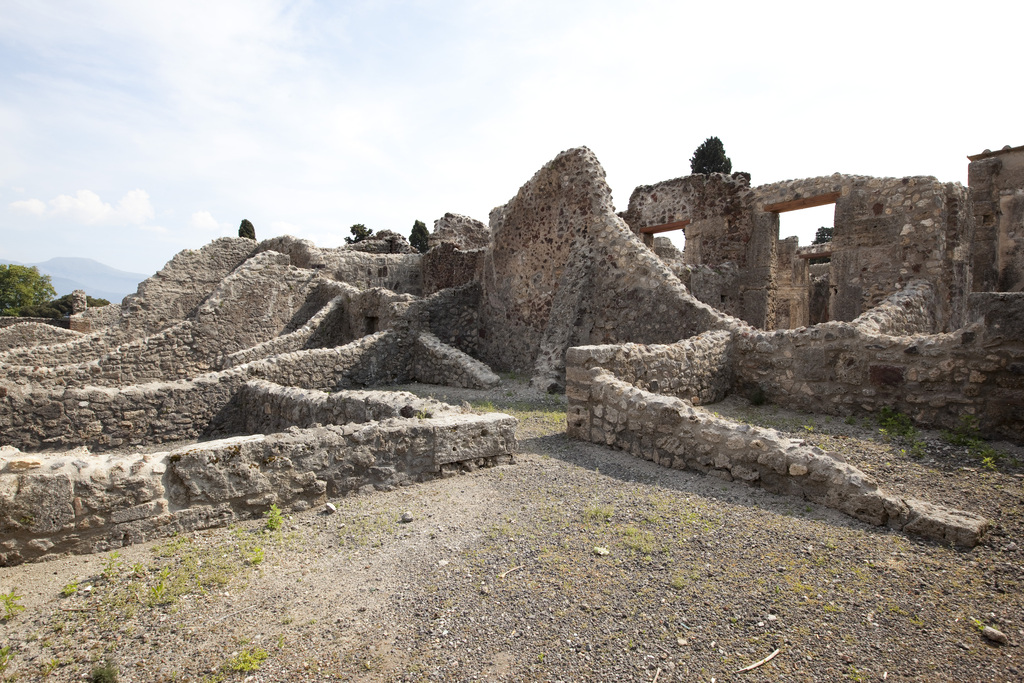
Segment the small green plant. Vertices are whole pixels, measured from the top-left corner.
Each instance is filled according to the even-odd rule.
[[[16,594],[16,589],[12,589],[9,593],[4,594],[0,594],[0,600],[3,604],[4,612],[4,621],[8,621],[14,618],[20,612],[24,611],[25,607],[17,603],[24,597]]]
[[[0,650],[0,673],[4,672],[8,667],[13,656],[9,645],[4,645]]]
[[[977,631],[981,632],[984,631],[985,626],[983,622],[978,619],[974,618],[970,618],[970,621]]]
[[[917,436],[917,431],[913,426],[909,417],[886,406],[881,408],[879,412],[878,423],[881,432],[886,439],[897,438],[912,439]]]
[[[116,664],[108,658],[103,664],[93,668],[89,678],[90,683],[118,683],[118,670]]]
[[[246,561],[253,565],[257,565],[262,563],[264,559],[264,549],[258,546],[251,546],[250,548],[245,548],[241,551]]]
[[[74,581],[69,583],[64,586],[61,592],[64,597],[69,597],[77,593],[79,588],[79,585],[77,581]]]
[[[963,446],[972,446],[980,442],[981,438],[978,419],[975,415],[965,414],[960,416],[957,427],[951,430],[944,430],[941,435],[946,441],[952,445]]]
[[[102,571],[103,576],[109,581],[115,580],[120,574],[121,568],[123,563],[120,559],[120,553],[115,550],[109,557]]]
[[[257,647],[244,650],[226,661],[224,667],[226,670],[236,672],[251,672],[257,670],[263,662],[269,655],[267,651]]]
[[[611,505],[594,505],[584,510],[584,517],[589,520],[607,522],[612,518],[614,511],[614,507]]]
[[[270,531],[277,531],[281,529],[284,521],[282,511],[274,504],[272,504],[269,510],[264,513],[266,519],[265,528]]]
[[[59,658],[53,658],[43,663],[40,668],[40,672],[43,677],[48,677],[60,664]]]
[[[857,424],[857,420],[855,416],[851,415],[847,416],[845,420],[845,424],[852,426],[856,425]]]

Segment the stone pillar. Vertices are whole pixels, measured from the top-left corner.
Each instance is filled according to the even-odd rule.
[[[85,312],[87,308],[87,296],[84,290],[75,290],[71,293],[72,301],[72,315],[78,315]]]

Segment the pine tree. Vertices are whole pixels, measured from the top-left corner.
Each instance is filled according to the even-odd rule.
[[[353,237],[346,237],[344,241],[348,244],[354,244],[365,240],[372,236],[373,230],[368,228],[363,224],[355,224],[350,227],[350,231]]]
[[[720,173],[732,173],[732,162],[725,153],[723,144],[718,137],[710,137],[697,148],[690,160],[691,168],[691,173],[697,174]]]
[[[255,240],[256,238],[254,226],[248,219],[242,219],[238,232],[238,237],[251,239]]]
[[[428,250],[429,234],[426,226],[421,220],[415,220],[409,239],[410,244],[420,252],[424,253]]]

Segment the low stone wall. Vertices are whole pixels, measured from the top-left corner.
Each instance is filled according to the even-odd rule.
[[[79,337],[80,333],[46,322],[42,319],[20,319],[21,321],[11,325],[5,325],[7,318],[0,318],[0,352],[18,348],[31,348],[63,342]]]
[[[874,308],[866,312],[854,320],[852,324],[865,333],[895,336],[927,335],[935,332],[936,322],[934,314],[935,306],[935,295],[934,288],[930,283],[923,281],[914,281],[902,290],[895,292]]]
[[[407,392],[350,390],[332,393],[284,386],[261,380],[252,380],[244,384],[235,396],[240,429],[244,433],[272,433],[282,431],[294,426],[306,428],[316,425],[334,425],[417,417],[421,419],[461,413],[457,408],[433,399],[424,399]]]
[[[6,316],[0,316],[0,330],[13,326],[25,323],[31,323],[65,329],[69,328],[68,320],[65,318],[60,319],[56,318],[34,317]]]
[[[646,392],[616,378],[601,368],[567,367],[568,395],[567,433],[573,438],[618,448],[666,467],[693,470],[762,487],[773,493],[796,496],[834,508],[864,522],[877,526],[884,525],[944,543],[966,546],[975,546],[988,528],[987,520],[968,513],[940,508],[919,500],[901,499],[880,489],[872,478],[835,457],[797,440],[783,437],[777,431],[736,423],[713,415],[681,399]]]
[[[243,436],[196,444],[161,453],[97,456],[82,450],[48,456],[27,456],[11,449],[0,450],[0,565],[10,565],[72,553],[100,552],[180,532],[217,526],[260,515],[272,504],[297,511],[361,489],[387,489],[476,467],[511,462],[515,449],[515,419],[503,414],[466,415],[449,412],[433,418],[408,418],[292,430],[285,433]],[[331,398],[342,404],[346,398]]]
[[[1024,443],[1024,415],[1019,407],[1024,404],[1024,345],[1019,337],[1001,337],[997,328],[976,324],[949,334],[902,337],[871,333],[856,324],[832,322],[809,328],[771,333],[745,332],[736,335],[734,354],[737,387],[759,387],[770,402],[804,411],[830,414],[873,413],[886,406],[906,414],[920,427],[955,428],[965,414],[977,416],[982,433]]]
[[[566,365],[577,370],[599,368],[606,370],[614,376],[635,386],[652,392],[684,398],[695,404],[705,404],[720,401],[725,397],[732,385],[731,352],[733,335],[725,330],[705,333],[670,345],[641,345],[633,344],[573,347],[567,352]],[[571,383],[567,388],[567,393],[573,389]]]
[[[237,408],[236,394],[249,379],[261,379],[296,388],[329,390],[417,381],[481,388],[496,384],[500,379],[474,359],[426,334],[385,331],[339,347],[298,351],[177,382],[158,382],[117,388],[93,386],[0,386],[0,445],[11,445],[23,450],[60,449],[84,445],[98,451],[244,432]]]

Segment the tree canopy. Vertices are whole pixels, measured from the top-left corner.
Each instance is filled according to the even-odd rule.
[[[410,244],[420,252],[424,253],[428,250],[429,234],[426,226],[421,220],[415,220],[409,239]]]
[[[812,244],[823,244],[832,242],[834,228],[822,226],[818,228]],[[813,258],[809,260],[809,265],[815,265],[819,264],[830,263],[830,257],[821,257],[817,258]]]
[[[72,295],[68,294],[43,304],[24,306],[18,309],[17,315],[23,317],[31,317],[60,319],[73,313]],[[111,304],[106,299],[87,296],[87,307],[92,308],[98,308]]]
[[[256,238],[254,226],[248,219],[242,219],[238,232],[238,237],[243,238],[247,238],[255,240]]]
[[[692,174],[723,173],[732,173],[732,161],[726,156],[723,143],[718,137],[710,137],[697,148],[690,160]]]
[[[812,244],[824,244],[832,241],[834,228],[822,226],[817,229],[815,237]]]
[[[349,229],[353,237],[346,237],[344,241],[348,244],[358,243],[367,239],[373,235],[373,230],[368,228],[362,224],[354,224]]]
[[[0,315],[18,315],[18,311],[23,307],[45,304],[51,300],[56,294],[49,275],[41,275],[37,268],[17,265],[0,264]]]

